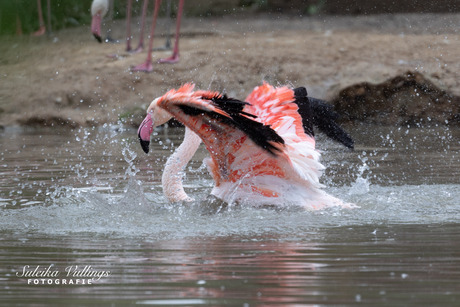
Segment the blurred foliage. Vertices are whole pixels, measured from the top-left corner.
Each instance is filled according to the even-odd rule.
[[[266,0],[189,0],[185,2],[185,15],[205,17],[214,16],[221,16],[231,14],[266,12],[275,12],[282,13],[295,11],[301,14],[316,14],[323,5],[326,0],[298,0],[294,1]],[[0,35],[4,34],[13,35],[18,33],[19,26],[24,34],[32,33],[39,29],[38,6],[37,0],[0,0]],[[75,26],[89,25],[91,21],[90,10],[92,0],[80,0],[76,1],[62,0],[51,0],[51,26],[53,31]],[[126,18],[126,0],[114,0],[114,19]],[[142,0],[135,0],[133,3],[133,13],[139,15],[142,7]],[[45,26],[47,24],[47,0],[41,0],[41,4]],[[177,1],[173,1],[172,10],[174,16],[177,9]],[[159,14],[165,14],[165,1],[163,1],[162,9]],[[149,3],[149,14],[152,13],[153,0]]]
[[[234,14],[250,14],[262,12],[273,14],[313,15],[322,14],[365,14],[406,12],[460,12],[460,0],[423,0],[405,1],[383,0],[356,0],[352,1],[334,0],[198,0],[185,0],[185,15],[205,17],[212,16],[220,16]],[[37,0],[0,0],[0,34],[6,34],[13,35],[18,32],[18,22],[24,34],[31,33],[39,28],[37,5]],[[51,22],[53,31],[74,26],[89,25],[91,21],[90,8],[92,0],[51,0]],[[126,17],[126,0],[114,0],[114,18],[118,19]],[[133,0],[133,13],[139,16],[143,0]],[[47,25],[47,0],[41,0],[41,4],[45,23]],[[173,16],[177,7],[177,0],[173,0]],[[164,14],[166,5],[164,0],[160,14]],[[150,0],[149,15],[152,11],[153,1]]]
[[[18,23],[20,23],[20,28],[24,34],[32,33],[39,29],[38,4],[37,0],[0,0],[0,34],[8,34],[12,35],[18,33]],[[76,1],[62,0],[51,0],[51,26],[53,31],[59,30],[64,28],[77,26],[88,25],[91,23],[91,18],[90,9],[92,0],[80,0]],[[115,0],[114,18],[124,18],[126,14],[126,1],[119,1]],[[47,25],[48,12],[47,7],[47,0],[41,0],[41,4],[44,22]],[[135,14],[140,10],[142,1],[134,0],[133,10]]]
[[[23,33],[31,33],[39,29],[38,6],[37,0],[0,0],[0,34],[13,34],[17,33],[19,25]],[[53,30],[58,30],[66,27],[82,25],[90,23],[90,15],[89,10],[92,0],[67,1],[61,0],[51,0],[51,25]],[[41,4],[45,26],[47,23],[47,0],[41,0]]]

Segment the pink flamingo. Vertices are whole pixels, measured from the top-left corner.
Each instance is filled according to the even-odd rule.
[[[109,0],[93,0],[91,7],[92,22],[91,23],[91,31],[93,35],[99,43],[102,43],[101,26],[103,17],[106,15],[109,10],[110,4],[109,5]]]
[[[330,195],[323,191],[319,179],[324,166],[319,162],[320,154],[315,148],[313,125],[322,122],[319,127],[327,130],[328,135],[352,148],[353,142],[346,132],[335,123],[335,118],[329,106],[322,101],[308,98],[306,88],[291,89],[287,87],[276,88],[266,83],[258,87],[246,98],[246,102],[228,98],[218,92],[202,91],[194,91],[194,85],[186,84],[177,90],[171,90],[164,95],[152,101],[147,111],[147,115],[139,127],[138,134],[143,150],[147,153],[153,128],[166,122],[173,117],[186,126],[184,141],[170,157],[165,166],[162,178],[163,192],[170,202],[192,201],[184,191],[180,174],[203,141],[211,157],[204,160],[215,182],[211,194],[228,203],[249,202],[255,205],[294,204],[310,209],[319,209],[332,206],[354,207]]]
[[[92,22],[91,23],[91,31],[93,35],[99,43],[102,43],[101,28],[102,19],[107,13],[109,8],[109,4],[108,0],[93,0],[91,7]]]
[[[107,13],[109,5],[109,0],[93,0],[91,8],[92,18],[91,30],[95,38],[100,42],[102,42],[101,33],[101,27],[102,19]],[[141,21],[140,38],[138,46],[133,50],[131,47],[132,34],[131,36],[131,16],[132,0],[128,0],[127,5],[127,26],[126,24],[127,31],[127,45],[126,50],[130,52],[141,52],[144,47],[144,35],[145,21],[148,4],[148,0],[144,0],[143,5]],[[147,58],[145,62],[132,68],[132,71],[138,71],[151,72],[153,68],[152,60],[153,42],[158,13],[162,0],[155,0],[154,10],[154,14],[151,26],[150,33],[149,44],[147,52]],[[179,36],[181,19],[183,10],[184,0],[179,0],[178,14],[177,18],[176,27],[175,42],[173,50],[173,54],[169,57],[158,61],[160,63],[175,63],[179,61]]]
[[[31,35],[36,36],[40,36],[46,33],[46,27],[44,22],[42,10],[41,5],[41,0],[37,0],[38,11],[39,23],[39,30],[38,30]],[[47,0],[47,18],[48,28],[51,33],[51,17],[50,0]]]
[[[145,62],[141,64],[131,68],[132,71],[139,71],[150,72],[153,70],[152,59],[153,41],[159,8],[161,4],[162,0],[155,0],[154,13],[152,22],[150,32],[149,44],[147,52],[147,58]],[[179,39],[180,27],[183,10],[184,0],[179,0],[178,12],[176,24],[175,42],[173,50],[173,54],[169,57],[164,59],[160,59],[157,63],[177,63],[179,60]]]
[[[94,36],[98,42],[102,43],[101,26],[103,17],[106,15],[110,7],[114,7],[112,1],[106,0],[93,0],[91,7],[92,21],[91,26],[91,30]],[[140,40],[138,45],[136,49],[132,49],[131,44],[132,37],[131,32],[132,0],[128,0],[127,5],[127,22],[126,27],[127,31],[126,38],[126,50],[129,52],[142,52],[144,45],[144,35],[145,21],[148,4],[148,0],[144,0],[143,5],[141,21]]]

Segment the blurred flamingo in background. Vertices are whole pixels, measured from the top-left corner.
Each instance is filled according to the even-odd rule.
[[[169,202],[192,201],[183,189],[181,173],[203,141],[211,157],[204,160],[215,182],[211,194],[228,203],[243,202],[259,205],[283,205],[294,204],[310,209],[319,209],[332,206],[352,207],[323,191],[319,179],[324,166],[319,162],[320,154],[315,148],[313,123],[331,137],[348,147],[353,148],[353,141],[343,129],[335,123],[336,117],[330,106],[323,101],[307,97],[306,88],[291,89],[287,87],[276,88],[266,83],[258,87],[247,97],[245,102],[229,98],[217,92],[203,91],[194,91],[194,85],[188,83],[177,90],[171,90],[151,103],[147,111],[147,115],[138,129],[138,134],[143,150],[147,153],[149,149],[150,137],[154,128],[166,122],[173,117],[186,126],[184,141],[170,157],[165,166],[162,178],[163,191]]]
[[[103,17],[106,15],[110,8],[113,8],[113,0],[93,0],[91,7],[92,21],[91,26],[91,30],[94,36],[98,42],[102,43],[101,26]],[[138,46],[134,49],[132,49],[131,44],[132,37],[131,32],[132,3],[132,0],[128,0],[127,5],[127,11],[126,30],[127,28],[126,41],[127,45],[126,47],[126,51],[131,52],[139,52],[143,50],[144,44],[144,35],[145,21],[148,5],[148,0],[143,0],[143,5],[141,21],[140,36],[140,40]]]
[[[140,36],[140,40],[138,46],[132,50],[131,43],[132,37],[131,30],[132,0],[128,0],[127,5],[127,22],[126,26],[127,30],[127,36],[126,40],[127,44],[126,50],[129,52],[141,52],[144,48],[144,36],[145,20],[148,7],[148,0],[144,0],[143,4],[141,21]],[[91,30],[95,38],[100,42],[102,42],[101,33],[101,28],[102,18],[107,14],[109,7],[109,0],[93,0],[91,8],[92,17]],[[153,18],[150,31],[149,45],[147,52],[147,58],[145,62],[132,68],[132,71],[142,71],[149,72],[153,70],[152,58],[153,42],[158,13],[162,0],[155,0]],[[179,0],[179,4],[176,27],[175,42],[172,56],[168,58],[159,60],[158,63],[176,63],[179,59],[179,39],[180,25],[183,9],[184,0]],[[168,1],[168,16],[169,14],[170,4]],[[167,47],[169,44],[169,38],[166,45]]]
[[[153,42],[155,30],[159,8],[161,4],[162,0],[155,0],[154,13],[150,31],[149,45],[147,51],[147,58],[145,62],[130,69],[133,71],[139,71],[150,72],[153,70],[152,59]],[[173,50],[173,54],[169,57],[164,59],[160,59],[157,63],[177,63],[179,60],[179,39],[180,27],[183,10],[184,0],[179,0],[179,4],[178,9],[176,25],[175,42]]]
[[[40,36],[46,33],[46,27],[44,21],[42,9],[41,4],[41,0],[37,0],[37,5],[39,24],[39,29],[35,32],[31,34],[34,36]],[[51,32],[51,5],[50,0],[47,0],[47,17],[48,31]],[[19,23],[20,25],[20,20]]]

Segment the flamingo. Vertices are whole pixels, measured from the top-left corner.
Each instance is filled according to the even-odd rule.
[[[37,0],[38,11],[39,25],[39,29],[35,32],[31,34],[34,36],[40,36],[46,33],[46,27],[44,22],[42,10],[41,5],[41,0]],[[47,0],[47,18],[48,28],[51,33],[51,17],[50,0]]]
[[[188,202],[194,200],[184,192],[181,173],[203,141],[210,155],[204,161],[215,183],[211,194],[229,204],[236,203],[251,203],[255,205],[294,204],[309,209],[320,209],[333,206],[354,207],[328,194],[323,190],[319,178],[324,167],[319,161],[320,152],[316,150],[313,129],[313,124],[323,123],[318,127],[327,130],[328,135],[353,149],[353,141],[344,130],[335,123],[335,117],[329,106],[320,100],[308,98],[306,88],[274,87],[266,83],[255,88],[245,101],[230,98],[218,92],[194,90],[194,84],[185,84],[177,90],[173,89],[152,101],[147,110],[147,114],[138,130],[138,136],[144,152],[148,153],[151,134],[154,128],[174,118],[186,126],[184,141],[167,160],[162,177],[163,191],[169,202]]]
[[[147,58],[145,62],[141,64],[131,68],[132,71],[138,71],[149,72],[153,71],[152,56],[151,54],[153,49],[153,41],[159,8],[161,4],[162,0],[155,0],[154,13],[150,31],[150,35],[148,48],[147,53]],[[180,27],[183,9],[184,4],[184,0],[179,0],[178,13],[176,23],[175,43],[174,44],[173,53],[170,57],[163,59],[158,60],[158,63],[169,63],[171,64],[179,62],[179,39]]]
[[[102,19],[113,6],[113,0],[109,1],[110,0],[93,0],[91,7],[92,21],[91,26],[91,30],[94,36],[98,42],[102,43],[101,31],[101,27]],[[128,0],[127,5],[127,22],[126,26],[127,32],[126,44],[127,42],[126,50],[129,52],[141,52],[144,47],[144,31],[145,19],[148,6],[148,0],[144,0],[143,5],[141,21],[140,38],[138,46],[133,50],[131,46],[132,35],[131,34],[131,18],[132,0]]]
[[[101,28],[102,19],[107,13],[109,9],[109,1],[107,0],[93,0],[91,7],[92,20],[91,25],[91,31],[93,35],[99,43],[102,43]]]
[[[101,25],[102,19],[107,13],[109,6],[109,0],[93,0],[91,8],[92,17],[91,30],[94,36],[100,43],[102,42],[101,33]],[[135,53],[143,51],[144,45],[144,37],[145,19],[148,6],[148,0],[144,0],[143,5],[141,21],[140,38],[138,46],[133,50],[131,47],[131,14],[132,0],[128,0],[127,5],[127,26],[126,24],[127,32],[127,44],[126,51]],[[147,58],[145,62],[130,69],[133,71],[140,71],[149,72],[153,71],[152,56],[151,54],[153,50],[153,41],[159,9],[162,1],[160,0],[155,0],[154,10],[154,14],[151,26],[150,33],[149,44],[147,52]],[[179,0],[178,15],[177,14],[175,41],[172,55],[167,58],[158,60],[158,63],[177,63],[179,60],[179,36],[181,19],[183,10],[184,0]],[[166,44],[168,47],[169,43],[169,39]],[[168,6],[168,13],[169,11],[169,4]]]

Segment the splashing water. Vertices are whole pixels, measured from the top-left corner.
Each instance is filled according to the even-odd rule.
[[[51,131],[41,131],[38,141],[36,131],[5,132],[16,141],[2,148],[3,182],[9,182],[0,197],[2,230],[18,229],[51,233],[89,232],[131,235],[147,234],[160,237],[167,235],[175,237],[204,235],[259,234],[275,232],[289,236],[307,232],[313,227],[337,226],[374,223],[424,223],[428,220],[439,222],[458,221],[460,212],[458,201],[460,194],[457,180],[459,174],[451,174],[460,148],[451,134],[459,132],[432,130],[431,140],[424,137],[426,152],[410,152],[409,148],[417,148],[417,140],[424,135],[418,130],[401,133],[413,144],[401,147],[403,141],[389,136],[396,134],[383,131],[372,132],[384,136],[380,144],[366,145],[356,150],[359,154],[345,150],[338,145],[318,138],[328,171],[324,176],[330,193],[362,208],[353,210],[335,208],[317,212],[310,212],[297,209],[260,209],[226,206],[208,197],[213,183],[201,160],[208,154],[202,148],[187,168],[184,180],[186,189],[197,201],[191,205],[168,204],[163,195],[160,181],[163,164],[176,145],[180,143],[183,131],[179,129],[160,132],[157,136],[162,142],[153,142],[151,155],[144,155],[138,147],[134,132],[106,126],[100,129],[80,129],[72,139],[70,133],[55,134]],[[420,183],[419,178],[435,173],[437,178],[429,178],[427,183]],[[442,132],[444,137],[442,152],[436,144]],[[56,152],[53,143],[66,145]],[[429,168],[411,168],[423,164],[430,164]],[[444,156],[443,160],[438,159],[438,154]]]
[[[425,293],[444,306],[456,306],[458,296],[458,248],[452,242],[459,241],[460,207],[459,130],[445,129],[414,130],[367,127],[355,135],[357,147],[353,153],[319,135],[318,144],[323,152],[323,163],[327,168],[323,179],[327,192],[359,207],[354,210],[335,208],[318,211],[307,211],[296,208],[254,208],[250,206],[229,206],[209,196],[213,182],[202,162],[207,153],[204,148],[200,149],[185,171],[185,189],[196,201],[190,204],[168,204],[163,194],[160,179],[165,160],[182,140],[183,129],[156,131],[149,155],[144,155],[138,145],[135,131],[106,126],[99,129],[83,129],[73,132],[49,130],[7,130],[1,134],[0,171],[0,278],[5,286],[0,288],[0,298],[9,305],[39,300],[48,305],[63,301],[79,305],[125,304],[174,305],[275,304],[285,305],[298,303],[353,305],[360,302],[370,305],[413,304],[416,297],[422,306],[426,301]],[[27,265],[36,266],[50,266],[63,271],[65,267],[91,265],[98,270],[109,270],[112,275],[91,286],[65,287],[29,285],[15,274]],[[242,299],[242,292],[250,295]]]
[[[365,157],[361,158],[363,164],[359,167],[358,172],[358,176],[356,180],[351,186],[348,192],[349,195],[360,195],[365,194],[369,192],[370,183],[368,179],[363,177],[364,172],[369,170],[369,168],[365,161],[369,160]]]

